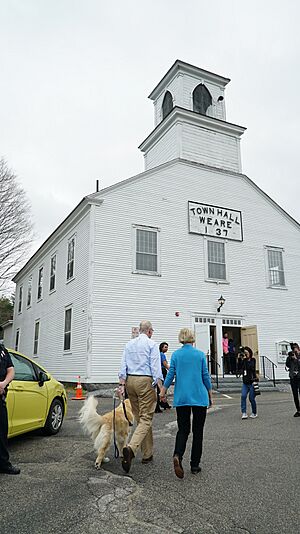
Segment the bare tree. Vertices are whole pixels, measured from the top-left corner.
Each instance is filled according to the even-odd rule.
[[[30,244],[32,243],[33,238],[31,216],[31,208],[26,193],[18,182],[16,176],[8,166],[4,159],[0,159],[0,164],[0,288],[2,289],[15,274],[26,260],[28,256]]]

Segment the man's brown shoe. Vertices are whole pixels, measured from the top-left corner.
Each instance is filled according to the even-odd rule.
[[[141,462],[143,464],[147,464],[153,461],[153,455],[151,455],[151,456],[147,458],[143,458]]]
[[[130,446],[128,446],[123,448],[123,453],[122,466],[123,470],[127,473],[129,473],[131,465],[132,459],[134,458],[134,454]]]
[[[175,455],[173,458],[173,464],[175,473],[178,478],[183,479],[184,475],[184,471],[182,466],[181,461],[178,455]]]

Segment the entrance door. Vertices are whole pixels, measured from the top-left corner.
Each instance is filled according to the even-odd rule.
[[[210,326],[207,322],[203,324],[195,324],[195,329],[196,347],[207,355],[207,354],[210,350]]]
[[[247,346],[251,348],[253,352],[253,355],[256,359],[256,367],[259,372],[259,362],[258,343],[257,328],[254,324],[254,326],[250,326],[244,327],[241,328],[241,342],[242,346]]]

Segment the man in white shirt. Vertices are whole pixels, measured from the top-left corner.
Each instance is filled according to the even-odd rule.
[[[133,413],[137,426],[127,447],[124,447],[123,454],[122,467],[127,474],[130,469],[132,460],[135,456],[139,446],[143,454],[142,463],[150,463],[153,459],[153,446],[152,423],[154,413],[156,405],[156,384],[161,388],[163,378],[161,368],[160,354],[158,344],[151,339],[154,330],[150,321],[142,321],[140,324],[140,333],[138,337],[131,340],[126,344],[123,354],[121,369],[119,375],[120,391],[124,396],[125,390],[125,383],[129,399],[131,403]]]

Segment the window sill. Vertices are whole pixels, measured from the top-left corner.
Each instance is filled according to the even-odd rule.
[[[42,301],[43,299],[43,297],[42,297],[38,299],[37,302],[38,303]]]
[[[66,280],[66,284],[70,283],[71,282],[74,280],[75,280],[75,276],[74,276],[71,278]]]
[[[267,290],[268,289],[283,290],[286,291],[289,289],[285,286],[269,286],[271,285],[267,286]]]
[[[70,349],[65,349],[64,348],[63,353],[67,355],[72,355],[72,350]]]
[[[145,275],[159,277],[161,277],[161,274],[157,272],[146,271],[142,271],[134,270],[133,269],[132,274]]]
[[[222,284],[225,285],[229,285],[230,282],[228,280],[224,280],[212,279],[207,278],[206,277],[205,282],[214,283],[218,285]]]
[[[49,295],[50,295],[56,292],[56,288],[55,288],[51,290],[49,290]]]

